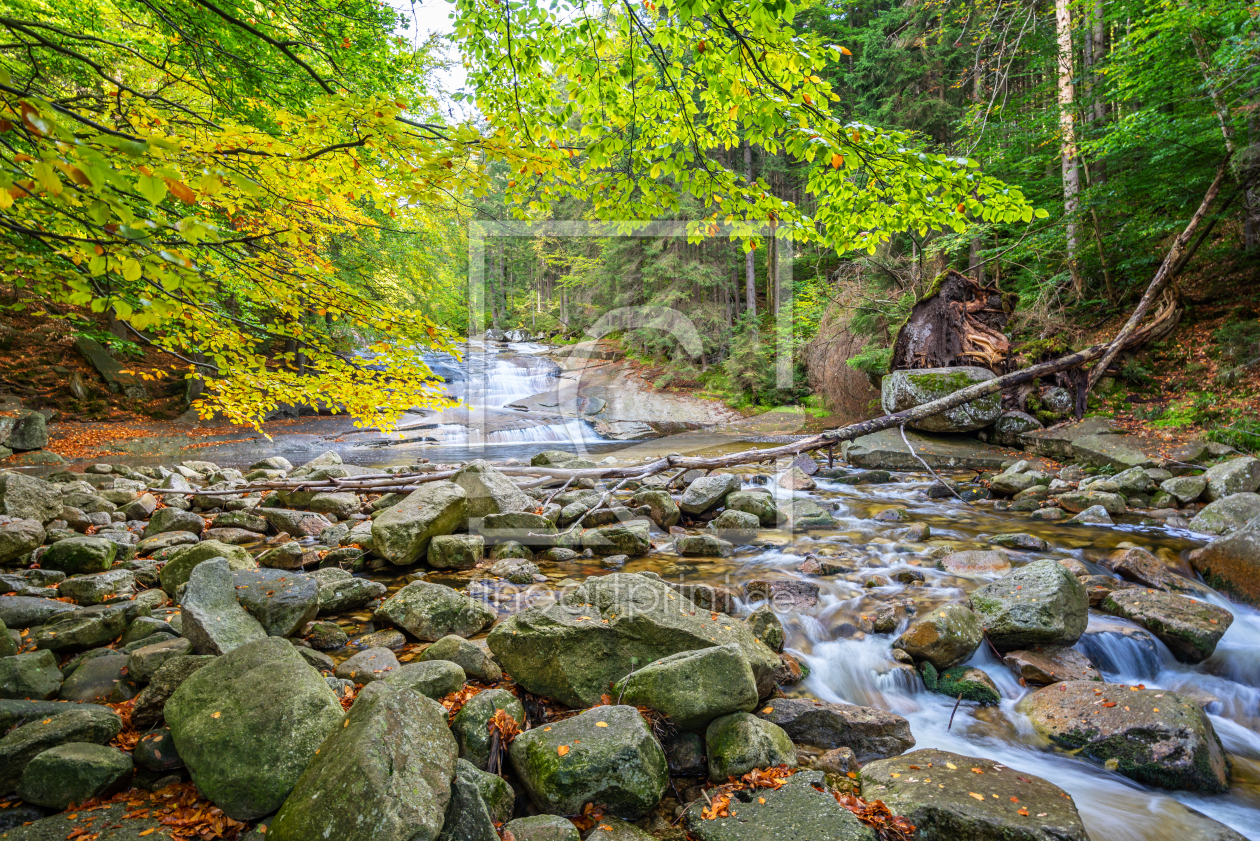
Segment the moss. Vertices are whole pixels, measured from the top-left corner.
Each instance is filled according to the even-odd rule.
[[[1260,602],[1254,599],[1230,580],[1208,568],[1203,568],[1201,572],[1204,583],[1213,589],[1228,596],[1232,600],[1255,606],[1260,606]]]
[[[971,600],[973,610],[983,613],[995,612],[1001,609],[1003,604],[1000,600],[988,598],[983,596],[973,596]]]
[[[913,385],[928,392],[952,393],[975,384],[971,377],[961,372],[947,374],[934,373],[930,374],[911,374],[907,375],[907,381]]]
[[[966,666],[958,666],[946,670],[938,676],[936,692],[955,698],[961,695],[964,700],[987,706],[999,704],[1001,697],[999,693],[987,683],[969,678],[966,675],[974,670]]]

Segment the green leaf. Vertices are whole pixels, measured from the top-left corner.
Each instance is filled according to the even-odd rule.
[[[153,205],[159,205],[167,194],[167,188],[161,177],[142,175],[136,182],[135,186],[138,193]]]

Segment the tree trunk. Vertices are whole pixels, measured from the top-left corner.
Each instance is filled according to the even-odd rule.
[[[753,317],[757,316],[755,261],[755,251],[749,250],[745,256],[745,279],[747,303],[747,310]],[[746,184],[751,184],[753,179],[751,143],[745,139],[744,148],[744,159]]]
[[[1067,262],[1074,290],[1078,298],[1083,294],[1083,283],[1078,264],[1078,229],[1077,212],[1079,203],[1080,177],[1077,156],[1075,117],[1075,89],[1073,81],[1073,48],[1069,0],[1055,0],[1057,44],[1057,93],[1061,139],[1061,162],[1066,223]]]

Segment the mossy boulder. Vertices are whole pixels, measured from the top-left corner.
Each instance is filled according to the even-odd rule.
[[[687,730],[701,729],[716,717],[735,712],[750,712],[756,707],[758,699],[756,681],[746,657],[736,644],[720,646],[674,654],[651,663],[620,681],[614,687],[614,696],[633,706],[645,706],[665,713],[677,727]]]
[[[782,515],[772,496],[767,493],[755,491],[738,491],[730,494],[726,499],[725,503],[727,510],[747,513],[756,516],[762,526],[769,528],[775,528],[782,519]]]
[[[920,668],[925,687],[930,691],[937,692],[952,698],[958,698],[984,706],[997,705],[1001,700],[1002,696],[991,678],[981,669],[964,666],[957,666],[938,673],[934,666],[929,662],[924,662]]]
[[[77,536],[59,540],[50,545],[40,560],[41,567],[60,571],[71,575],[86,574],[109,571],[119,549],[116,544],[102,537]]]
[[[934,609],[915,619],[893,643],[892,647],[906,652],[916,660],[930,662],[937,670],[945,670],[962,663],[971,657],[983,640],[982,626],[976,614],[965,605],[953,602]]]
[[[473,569],[485,556],[485,538],[481,535],[461,534],[437,535],[431,540],[427,552],[427,564],[436,569]]]
[[[161,586],[168,596],[174,598],[178,587],[188,582],[193,569],[200,563],[213,558],[223,558],[227,560],[229,569],[233,571],[258,569],[258,564],[246,549],[213,540],[207,540],[177,550],[171,555],[160,574]]]
[[[501,841],[497,828],[511,817],[514,803],[514,792],[502,777],[482,771],[463,759],[458,758],[444,821],[438,841]]]
[[[164,713],[178,750],[200,792],[236,820],[250,820],[273,813],[281,807],[324,740],[343,726],[344,713],[340,703],[320,674],[309,666],[286,639],[265,637],[232,650],[187,677],[165,704]]]
[[[613,815],[633,820],[648,814],[660,801],[669,783],[666,756],[637,709],[629,706],[599,706],[545,728],[534,728],[517,736],[509,751],[512,765],[533,802],[541,811],[564,815],[578,815],[586,803],[603,803]]]
[[[108,708],[92,704],[80,705],[58,704],[58,710],[46,709],[25,723],[20,724],[0,738],[0,797],[13,794],[28,763],[43,752],[60,745],[72,743],[88,743],[103,745],[118,735],[122,726],[121,718]]]
[[[395,565],[411,565],[424,558],[433,537],[451,533],[466,524],[468,517],[467,492],[461,486],[449,481],[436,481],[423,485],[400,502],[388,508],[373,521],[371,532],[375,551]]]
[[[49,749],[34,757],[25,767],[17,793],[22,800],[45,808],[64,809],[72,804],[111,794],[125,787],[131,778],[133,770],[132,757],[115,748],[91,743],[70,743]]]
[[[1040,645],[1073,645],[1083,632],[1088,622],[1089,597],[1083,584],[1057,561],[1046,559],[1023,566],[1004,577],[972,592],[971,603],[989,639],[998,650],[1004,652]]]
[[[1207,545],[1190,553],[1189,559],[1194,569],[1204,576],[1204,580],[1238,600],[1255,605],[1260,603],[1260,515],[1230,535],[1217,538]]]
[[[1260,490],[1260,459],[1250,456],[1243,456],[1229,459],[1208,469],[1203,475],[1206,485],[1204,497],[1210,502],[1239,493],[1250,493]]]
[[[462,669],[455,662],[433,661],[405,664],[394,670],[385,678],[385,682],[406,687],[437,701],[463,688],[467,678]]]
[[[681,515],[679,507],[670,494],[662,489],[645,488],[637,491],[632,498],[632,505],[637,506],[647,506],[650,510],[649,517],[661,530],[666,530],[677,524]]]
[[[817,770],[799,770],[779,788],[737,792],[725,817],[706,818],[701,815],[708,804],[703,800],[689,807],[684,817],[689,837],[701,841],[807,841],[876,841],[876,834],[839,803],[825,788],[825,773]]]
[[[844,748],[851,750],[859,762],[866,762],[902,753],[916,745],[907,719],[894,713],[871,707],[840,703],[831,703],[800,698],[771,698],[756,712],[757,716],[783,729],[794,742],[829,750]]]
[[[581,837],[573,823],[567,819],[556,815],[538,815],[514,819],[503,826],[502,841],[581,841]]]
[[[690,483],[682,495],[679,504],[680,509],[689,515],[696,516],[710,512],[722,506],[727,496],[740,490],[741,482],[739,476],[732,474],[715,474],[699,477]]]
[[[268,841],[308,841],[312,839],[373,839],[377,841],[433,841],[442,830],[455,772],[456,744],[446,725],[445,710],[437,703],[405,687],[377,681],[361,689],[342,726],[334,726],[305,769],[267,831]]]
[[[1180,595],[1140,588],[1113,590],[1104,600],[1102,606],[1105,611],[1135,622],[1149,631],[1166,644],[1178,660],[1188,663],[1199,663],[1211,656],[1217,644],[1233,622],[1233,614],[1221,607]]]
[[[476,633],[494,621],[497,612],[484,603],[473,599],[447,586],[420,580],[411,582],[385,601],[375,612],[375,618],[407,632],[421,640],[435,641],[449,634],[466,637]]]
[[[881,404],[886,414],[894,414],[943,398],[970,386],[993,379],[995,375],[988,369],[972,366],[903,370],[894,371],[884,377],[881,383]],[[1000,393],[996,392],[908,425],[926,432],[966,432],[981,429],[994,423],[1002,414]]]
[[[631,520],[584,530],[581,536],[581,547],[590,549],[597,555],[610,556],[619,554],[634,557],[646,554],[651,550],[650,535],[650,523],[646,520]]]
[[[730,777],[738,778],[754,769],[781,766],[796,767],[796,748],[787,733],[777,725],[745,712],[738,712],[715,719],[706,730],[705,739],[709,778],[715,783],[726,783]]]
[[[467,498],[467,517],[480,518],[493,514],[532,511],[536,503],[515,485],[507,476],[482,459],[477,459],[470,462],[455,474],[451,481],[465,491]]]
[[[491,689],[478,693],[466,702],[449,726],[457,741],[460,758],[483,770],[487,767],[491,752],[491,733],[488,726],[497,711],[503,710],[520,727],[525,726],[525,710],[513,694],[501,689]]]
[[[0,657],[0,699],[49,699],[56,698],[64,680],[58,668],[57,657],[50,650],[42,650]],[[8,639],[8,632],[0,624],[0,632]]]
[[[1220,535],[1230,534],[1242,528],[1250,521],[1260,516],[1260,493],[1240,492],[1212,501],[1196,514],[1190,521],[1190,529],[1205,534]]]
[[[1024,698],[1019,709],[1027,715],[1035,728],[1052,742],[1081,757],[1099,763],[1143,784],[1211,793],[1223,793],[1229,786],[1230,764],[1221,743],[1202,707],[1189,699],[1165,690],[1146,690],[1124,685],[1102,684],[1092,681],[1069,681],[1046,687]]]

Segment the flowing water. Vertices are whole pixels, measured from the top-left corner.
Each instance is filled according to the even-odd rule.
[[[685,558],[659,551],[627,563],[625,572],[652,571],[672,580],[729,585],[736,590],[753,578],[805,578],[796,570],[808,553],[845,564],[851,572],[808,579],[822,587],[818,604],[779,613],[788,634],[787,648],[809,666],[810,674],[794,691],[826,700],[880,707],[908,717],[916,744],[994,760],[1052,781],[1072,794],[1093,841],[1186,841],[1212,837],[1192,808],[1226,824],[1247,837],[1260,839],[1260,612],[1232,603],[1200,584],[1197,596],[1230,609],[1235,619],[1212,658],[1196,667],[1178,663],[1161,643],[1132,624],[1094,612],[1078,648],[1091,657],[1109,682],[1135,684],[1181,692],[1202,700],[1233,764],[1233,783],[1227,795],[1209,796],[1152,789],[1050,747],[1016,708],[1027,691],[983,645],[969,663],[986,671],[1005,696],[998,707],[980,708],[965,703],[956,712],[954,699],[926,691],[917,675],[891,658],[891,643],[917,612],[960,598],[989,578],[956,576],[936,569],[930,552],[948,546],[955,550],[991,548],[987,538],[997,533],[1028,532],[1047,540],[1050,551],[1013,553],[1015,563],[1042,557],[1076,559],[1098,574],[1109,574],[1095,562],[1113,549],[1137,545],[1153,552],[1175,571],[1189,573],[1183,555],[1203,542],[1197,536],[1162,528],[1120,524],[1112,527],[1040,523],[982,502],[971,505],[926,497],[929,475],[896,474],[892,483],[855,487],[822,480],[814,492],[789,492],[776,487],[774,467],[740,470],[746,483],[767,484],[778,496],[807,496],[835,511],[837,529],[797,534],[769,530],[727,559]],[[529,346],[511,353],[470,354],[463,379],[452,378],[452,390],[470,406],[500,407],[550,388],[559,371]],[[493,432],[480,441],[461,429],[442,429],[433,455],[451,461],[464,451],[486,458],[524,457],[555,444],[588,452],[625,446],[598,440],[583,421],[520,431],[520,438]],[[473,572],[429,576],[462,587],[508,611],[522,603],[498,583]],[[593,561],[541,564],[548,590],[609,571]],[[894,606],[900,618],[892,634],[862,633],[863,617],[882,604]],[[906,506],[911,519],[900,523],[873,519],[881,510]],[[372,631],[371,617],[362,614],[344,619],[350,632]],[[925,579],[907,586],[893,581],[893,572],[916,569]],[[914,543],[906,532],[914,522],[928,523],[932,536]],[[655,542],[664,547],[668,536],[658,533]],[[659,453],[671,449],[667,441],[658,443]]]

